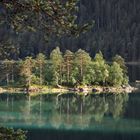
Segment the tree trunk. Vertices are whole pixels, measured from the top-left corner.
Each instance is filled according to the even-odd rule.
[[[9,74],[7,72],[6,76],[6,80],[8,86],[9,84]]]
[[[70,76],[70,64],[68,60],[67,65],[67,81],[69,84]]]
[[[42,64],[40,62],[40,85],[44,84],[43,83],[43,79],[42,68]]]
[[[14,82],[14,69],[12,64],[12,85]]]

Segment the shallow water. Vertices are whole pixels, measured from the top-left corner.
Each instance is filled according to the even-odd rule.
[[[13,95],[5,94],[0,94],[0,126],[14,127],[15,129],[20,128],[28,130],[28,140],[66,140],[64,139],[73,140],[81,139],[83,140],[87,138],[89,139],[102,140],[106,139],[113,140],[119,140],[117,139],[127,140],[140,139],[140,113],[139,109],[140,105],[140,93],[132,94],[106,94],[96,95],[80,96],[73,94],[69,94],[60,96],[54,95],[40,95],[32,97],[26,95],[20,94],[11,94]]]

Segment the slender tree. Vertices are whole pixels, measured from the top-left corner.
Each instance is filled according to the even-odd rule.
[[[45,69],[46,59],[45,55],[41,53],[39,53],[36,58],[36,70],[38,67],[39,71],[39,75],[40,83],[41,86],[44,82],[44,77],[43,79],[44,75],[43,77]]]
[[[50,55],[50,59],[52,63],[53,70],[54,74],[54,80],[56,85],[63,83],[62,82],[62,69],[63,57],[61,52],[59,48],[60,47],[55,47],[57,48],[53,50]]]
[[[25,60],[24,59],[21,63],[21,73],[20,73],[22,77],[23,77],[25,81],[24,81],[28,91],[29,87],[30,89],[33,74],[34,60],[33,61],[32,57],[26,57]]]
[[[86,72],[88,66],[91,62],[91,58],[88,53],[87,53],[83,50],[79,49],[76,53],[75,56],[76,54],[75,58],[75,62],[77,66],[79,69],[79,78],[81,79],[79,79],[82,83],[83,81],[84,75]]]
[[[11,81],[12,85],[14,82],[14,70],[15,62],[13,60],[9,60],[7,59],[3,61],[4,67],[5,67],[6,75],[6,82],[8,86]]]
[[[67,79],[66,77],[67,81],[68,84],[70,81],[71,74],[73,65],[74,55],[71,51],[67,50],[66,51],[64,57],[64,63],[66,74]]]

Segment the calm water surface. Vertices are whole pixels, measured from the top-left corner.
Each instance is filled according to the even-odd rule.
[[[28,140],[64,140],[66,139],[71,140],[75,140],[79,139],[83,140],[88,138],[90,140],[94,139],[97,140],[133,140],[140,139],[140,93],[133,94],[105,94],[97,95],[79,96],[72,94],[59,96],[53,95],[40,95],[32,97],[26,95],[16,94],[11,95],[5,94],[0,94],[0,125],[9,127],[20,128],[28,130]]]

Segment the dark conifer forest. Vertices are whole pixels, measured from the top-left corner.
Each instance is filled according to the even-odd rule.
[[[93,28],[87,33],[83,34],[76,38],[74,37],[64,36],[61,38],[57,37],[54,35],[47,41],[43,36],[43,31],[32,32],[28,31],[18,33],[9,26],[10,25],[2,24],[0,26],[0,59],[2,60],[6,58],[9,59],[14,59],[25,58],[26,56],[30,56],[35,57],[39,53],[44,53],[48,58],[51,51],[58,46],[63,53],[67,50],[69,50],[75,53],[78,49],[82,49],[89,53],[91,57],[94,57],[97,52],[102,51],[105,58],[108,61],[117,54],[121,55],[127,61],[136,61],[140,60],[140,4],[140,0],[80,0],[78,4],[79,8],[77,23],[82,24],[93,20],[94,24]],[[6,51],[3,51],[2,48],[5,48]]]

